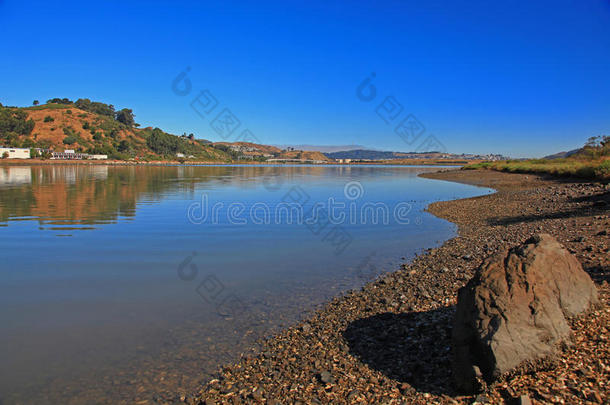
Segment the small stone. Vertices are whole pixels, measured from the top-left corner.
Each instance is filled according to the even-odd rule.
[[[318,377],[320,381],[326,384],[329,384],[334,382],[334,379],[331,373],[327,371],[321,371],[323,372],[319,373]]]
[[[518,398],[517,403],[519,405],[532,405],[531,399],[530,399],[528,395],[522,395]]]
[[[301,330],[306,333],[309,333],[311,330],[311,325],[308,323],[306,323],[302,326]]]
[[[587,399],[592,402],[601,404],[603,401],[600,395],[597,391],[593,390],[589,392],[587,396]]]
[[[255,400],[261,402],[264,400],[261,394],[258,390],[256,390],[251,393],[251,397]]]
[[[475,404],[486,404],[489,402],[487,396],[483,394],[479,394],[475,399],[476,400],[472,403]]]
[[[469,254],[465,254],[467,255],[463,255],[462,258],[462,259],[467,260],[471,260],[472,258],[473,257]]]

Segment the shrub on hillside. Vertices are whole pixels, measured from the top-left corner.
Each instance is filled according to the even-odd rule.
[[[63,139],[63,143],[67,145],[71,145],[77,142],[77,141],[76,137],[72,136],[68,136]]]
[[[29,138],[25,138],[21,144],[21,147],[24,148],[31,148],[37,145],[33,142],[35,141]]]
[[[117,148],[118,151],[121,152],[125,152],[129,150],[130,149],[130,145],[126,140],[122,140],[119,144]]]
[[[47,122],[54,122],[54,118],[50,117],[52,116],[47,115],[47,117],[46,115],[43,121],[46,123]]]
[[[123,109],[117,112],[115,116],[115,119],[119,122],[129,127],[133,127],[135,124],[134,115],[132,110],[131,109],[123,108]]]
[[[3,107],[0,104],[0,144],[12,145],[20,136],[30,135],[33,129],[35,124],[33,120],[28,118],[27,113],[21,110]]]
[[[597,167],[596,167],[594,171],[597,176],[602,178],[606,178],[610,177],[610,159],[608,159],[604,161]]]

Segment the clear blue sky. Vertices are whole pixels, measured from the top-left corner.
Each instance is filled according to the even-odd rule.
[[[395,123],[389,126],[375,112],[376,107],[390,94],[405,107],[397,121],[411,112],[450,152],[501,153],[513,156],[537,156],[578,147],[590,136],[610,133],[610,1],[457,1],[233,2],[141,1],[65,2],[0,0],[0,33],[3,37],[0,61],[0,102],[6,105],[30,105],[33,99],[44,101],[52,97],[87,98],[133,109],[139,124],[157,126],[171,133],[194,132],[197,137],[220,140],[209,124],[211,119],[201,119],[188,105],[200,90],[207,89],[220,101],[215,113],[226,107],[242,122],[239,130],[248,129],[266,144],[361,144],[380,149],[412,151],[394,131]],[[188,65],[193,90],[185,97],[171,91],[172,80]],[[377,97],[369,103],[356,98],[356,87],[373,71]]]

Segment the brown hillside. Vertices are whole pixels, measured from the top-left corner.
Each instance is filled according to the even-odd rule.
[[[144,138],[139,135],[137,129],[116,128],[116,132],[112,133],[111,119],[70,106],[63,108],[42,106],[37,108],[28,108],[24,110],[35,123],[34,129],[29,137],[37,143],[44,143],[53,150],[62,151],[66,149],[84,150],[94,145],[112,141],[129,140],[139,150],[144,151],[146,142]],[[69,136],[65,130],[76,136],[77,141],[69,145],[63,143],[64,139]],[[101,135],[99,140],[93,139],[94,133]],[[89,129],[84,129],[85,122],[89,125]],[[45,121],[49,116],[53,121]]]
[[[77,108],[72,104],[46,104],[41,106],[21,108],[34,122],[34,127],[30,135],[21,135],[19,141],[20,146],[27,140],[31,141],[27,147],[33,146],[47,148],[56,151],[63,151],[67,149],[85,152],[93,150],[97,153],[107,154],[111,156],[123,148],[121,159],[133,158],[140,159],[161,159],[174,156],[174,152],[163,152],[163,156],[149,148],[147,144],[147,138],[152,133],[160,130],[149,127],[145,128],[132,128],[120,123],[110,116],[94,113]],[[172,137],[168,142],[176,139],[184,155],[192,155],[196,158],[208,161],[228,161],[232,158],[226,153],[192,139],[165,134]]]
[[[282,152],[279,158],[290,159],[300,159],[311,160],[328,161],[332,161],[330,159],[320,152],[316,151],[300,151],[294,150],[296,151],[288,151]]]
[[[213,145],[224,145],[230,147],[235,150],[240,152],[245,155],[252,156],[256,156],[271,155],[267,157],[272,157],[278,159],[298,159],[309,160],[330,161],[330,159],[320,152],[312,151],[300,151],[296,150],[290,151],[283,150],[274,146],[258,144],[247,142],[218,142]]]
[[[273,146],[258,144],[247,142],[217,142],[213,145],[222,145],[227,146],[244,154],[250,156],[258,156],[262,155],[267,154],[275,156],[280,154],[281,150],[278,148]]]

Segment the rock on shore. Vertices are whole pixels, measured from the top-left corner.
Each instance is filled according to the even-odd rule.
[[[532,361],[552,354],[560,343],[565,342],[571,334],[567,318],[580,314],[598,302],[597,290],[589,276],[585,273],[577,259],[548,234],[538,234],[518,247],[495,254],[485,261],[467,285],[459,290],[457,308],[452,337],[454,353],[454,376],[459,389],[470,392],[479,388],[477,378],[482,377],[489,382],[525,362]]]

